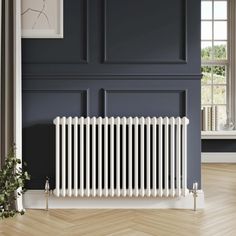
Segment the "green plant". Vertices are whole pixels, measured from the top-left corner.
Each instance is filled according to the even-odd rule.
[[[21,160],[16,157],[15,147],[13,146],[9,152],[4,165],[2,169],[0,171],[0,218],[5,218],[12,217],[16,214],[24,214],[24,211],[17,211],[14,206],[15,200],[20,196],[26,191],[25,186],[26,181],[30,179],[30,177],[27,171],[23,171],[22,168],[18,167],[19,164],[21,164]],[[21,190],[17,192],[15,191],[20,188]]]

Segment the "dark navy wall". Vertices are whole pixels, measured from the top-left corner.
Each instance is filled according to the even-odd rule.
[[[228,140],[202,140],[202,152],[236,152],[236,141],[234,140],[230,140],[226,139]]]
[[[23,39],[23,158],[28,164],[28,168],[32,176],[29,188],[43,188],[45,176],[50,176],[54,181],[54,128],[51,120],[57,116],[184,116],[188,116],[190,120],[188,138],[188,182],[190,187],[193,181],[200,181],[200,55],[200,0],[75,0],[64,0],[64,39]]]

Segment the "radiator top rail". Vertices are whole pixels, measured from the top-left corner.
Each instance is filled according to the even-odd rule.
[[[97,125],[98,124],[109,124],[115,124],[120,123],[118,124],[123,124],[124,122],[128,124],[132,123],[135,124],[135,123],[142,124],[150,123],[151,124],[155,122],[158,124],[162,123],[165,124],[168,122],[170,124],[179,124],[188,125],[190,120],[186,117],[103,117],[105,118],[99,117],[57,117],[52,121],[55,125],[59,123],[60,124],[75,124],[77,125],[79,121],[83,120],[84,122],[88,122],[95,121]]]

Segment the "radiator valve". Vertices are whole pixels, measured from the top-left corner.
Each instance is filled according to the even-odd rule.
[[[191,192],[193,194],[194,204],[194,211],[198,210],[197,209],[197,204],[198,190],[198,183],[196,182],[194,183],[193,184],[193,188],[194,189],[190,190],[190,194]]]
[[[49,179],[50,178],[46,177],[45,188],[45,195],[46,205],[46,209],[48,212],[48,208],[49,204],[47,203],[49,203],[50,189]]]

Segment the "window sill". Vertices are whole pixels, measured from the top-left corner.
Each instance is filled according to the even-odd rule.
[[[229,131],[201,131],[201,139],[236,139],[236,130],[231,130]]]

